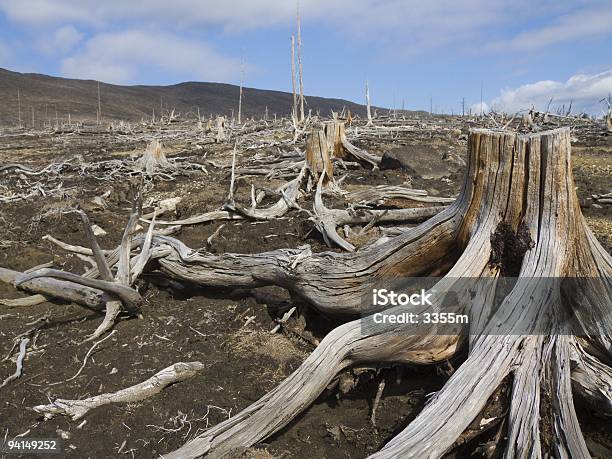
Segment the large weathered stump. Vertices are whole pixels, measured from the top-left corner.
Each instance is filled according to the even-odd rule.
[[[353,365],[394,363],[432,364],[450,358],[463,347],[469,347],[467,359],[417,417],[374,457],[439,457],[452,449],[455,441],[488,404],[492,394],[507,377],[512,375],[506,457],[589,457],[589,453],[580,430],[574,407],[573,394],[605,415],[612,415],[612,373],[607,363],[612,359],[611,333],[612,260],[590,232],[580,210],[571,171],[569,128],[522,136],[508,131],[475,130],[469,136],[467,169],[463,189],[456,202],[430,220],[381,245],[351,254],[316,254],[287,250],[251,255],[204,256],[183,254],[177,248],[174,255],[158,260],[169,275],[207,285],[282,285],[329,314],[361,312],[363,299],[381,282],[400,277],[446,274],[431,290],[434,302],[464,279],[488,279],[450,305],[451,312],[470,315],[470,323],[454,334],[422,324],[376,324],[371,315],[348,322],[329,333],[302,366],[276,388],[237,415],[200,435],[166,458],[191,458],[204,454],[231,455],[235,448],[250,446],[279,431],[317,398],[338,372]],[[395,306],[384,313],[424,313],[423,307]],[[501,280],[504,275],[516,278],[510,289]],[[489,299],[500,295],[502,300],[496,308],[490,307]],[[468,332],[471,339],[460,339]]]

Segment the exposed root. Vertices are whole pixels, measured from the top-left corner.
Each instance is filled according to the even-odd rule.
[[[582,347],[575,339],[572,343],[572,350],[570,358],[573,364],[571,374],[573,392],[593,411],[601,416],[612,417],[612,369],[600,361],[586,352]]]
[[[449,204],[455,201],[455,198],[438,197],[434,196],[428,196],[427,191],[414,189],[403,186],[380,185],[375,187],[368,187],[347,193],[346,198],[350,201],[366,205],[369,204],[381,204],[390,199],[400,199],[426,203],[430,203]]]
[[[313,211],[311,219],[323,237],[328,246],[336,245],[347,251],[351,252],[355,250],[355,246],[343,239],[338,233],[336,228],[346,225],[362,223],[370,224],[388,222],[398,222],[411,223],[420,222],[434,216],[444,210],[444,207],[374,210],[365,209],[351,210],[330,209],[325,206],[322,199],[322,174],[317,186],[314,198]]]
[[[105,316],[101,324],[97,328],[92,335],[85,339],[84,342],[91,341],[97,339],[112,328],[114,324],[116,319],[120,313],[122,309],[122,303],[119,301],[110,301],[106,303]]]
[[[325,337],[321,343],[299,368],[275,389],[238,414],[214,427],[192,440],[176,451],[165,455],[169,459],[182,459],[199,457],[204,454],[212,454],[216,457],[231,456],[236,449],[254,444],[282,428],[316,399],[340,371],[358,362],[403,361],[436,361],[446,359],[456,351],[456,340],[445,337],[432,337],[428,338],[391,333],[364,338],[361,332],[361,325],[359,321],[353,321],[337,328]],[[438,349],[438,354],[432,354],[433,349]]]

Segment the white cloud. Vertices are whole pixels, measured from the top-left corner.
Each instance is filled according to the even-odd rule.
[[[561,16],[551,23],[537,29],[524,31],[520,33],[510,40],[492,45],[491,48],[495,50],[528,51],[543,48],[561,43],[604,36],[612,33],[612,5],[609,1],[601,5],[597,5],[584,10],[579,10]]]
[[[98,79],[114,83],[130,83],[151,81],[146,77],[148,69],[152,72],[163,71],[165,75],[170,75],[183,80],[190,79],[216,81],[234,78],[239,74],[240,61],[222,56],[206,43],[163,32],[146,30],[129,30],[116,33],[101,33],[88,40],[82,49],[76,54],[62,60],[62,73],[69,77]]]
[[[611,22],[600,14],[602,8],[609,12],[609,0],[593,0],[577,4],[575,0],[461,0],[438,0],[434,1],[410,0],[301,0],[302,15],[305,23],[312,22],[328,24],[341,33],[350,33],[353,38],[384,42],[391,53],[399,55],[420,53],[445,45],[462,46],[468,49],[495,39],[501,39],[500,34],[511,36],[508,30],[521,29],[525,23],[540,22],[544,24],[541,29],[514,37],[512,46],[518,48],[532,42],[535,35],[536,41],[544,45],[563,39],[571,40],[596,33],[609,33]],[[293,26],[295,19],[295,0],[149,0],[145,2],[118,0],[0,0],[0,10],[11,20],[36,27],[54,24],[81,23],[100,28],[113,24],[128,28],[139,27],[142,22],[167,30],[171,27],[201,30],[208,26],[221,27],[227,31],[238,32],[254,28],[281,25]],[[560,38],[567,34],[565,30],[570,30],[569,38]],[[561,18],[551,25],[551,18]],[[573,16],[563,16],[572,10]]]
[[[564,82],[545,80],[523,85],[515,89],[507,89],[502,91],[491,103],[494,108],[510,112],[515,112],[533,107],[539,110],[545,110],[551,98],[553,99],[551,106],[555,108],[563,105],[567,108],[572,102],[572,113],[584,112],[598,114],[601,108],[600,100],[612,92],[612,69],[594,75],[578,74],[571,77]]]
[[[490,111],[490,107],[487,103],[483,101],[481,105],[481,103],[472,104],[469,108],[470,112],[473,114],[480,115],[481,113],[485,114],[489,112]]]
[[[45,36],[41,37],[38,41],[37,46],[43,53],[51,55],[56,54],[65,54],[73,49],[76,45],[80,43],[84,36],[85,35],[72,26],[68,25],[58,29],[51,35],[49,37]]]
[[[106,24],[118,20],[135,20],[158,21],[162,23],[173,23],[197,25],[216,25],[245,28],[275,24],[285,20],[295,14],[295,3],[284,0],[227,0],[223,1],[213,0],[175,0],[170,2],[166,0],[131,1],[119,0],[0,0],[0,9],[12,20],[31,25],[54,24],[66,22],[77,22],[97,25]],[[323,3],[319,0],[314,0],[315,3]]]

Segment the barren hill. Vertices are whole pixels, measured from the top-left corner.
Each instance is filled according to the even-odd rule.
[[[0,126],[18,123],[20,107],[22,124],[31,125],[33,112],[35,125],[39,125],[44,120],[54,120],[56,115],[61,119],[66,119],[69,113],[73,120],[96,120],[98,81],[61,78],[39,74],[19,73],[0,68]],[[240,87],[228,84],[199,82],[187,82],[166,86],[122,86],[100,82],[101,109],[103,118],[138,121],[144,117],[159,116],[161,109],[165,114],[173,109],[183,116],[196,115],[198,107],[202,116],[221,114],[230,115],[232,110],[237,110]],[[267,106],[269,116],[290,114],[293,94],[279,91],[244,88],[243,99],[243,116],[263,116]],[[306,96],[307,109],[329,116],[330,110],[340,111],[345,107],[355,114],[365,115],[365,106],[345,100]],[[18,90],[20,99],[18,104]]]

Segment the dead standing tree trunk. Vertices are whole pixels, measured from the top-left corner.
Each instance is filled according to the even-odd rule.
[[[173,253],[158,260],[163,271],[172,276],[205,285],[241,286],[282,285],[329,314],[359,314],[363,297],[370,294],[377,281],[405,276],[423,276],[448,266],[447,274],[430,292],[434,302],[461,278],[498,278],[513,265],[519,266],[517,282],[496,310],[489,310],[481,294],[461,296],[451,310],[470,315],[472,323],[483,325],[472,331],[468,358],[409,425],[373,457],[439,457],[451,449],[456,440],[485,407],[491,395],[506,377],[512,376],[506,457],[541,457],[551,453],[561,457],[589,457],[574,408],[572,390],[606,416],[612,414],[612,372],[606,363],[612,359],[610,304],[612,292],[612,259],[591,233],[580,211],[571,171],[569,128],[522,136],[504,131],[477,130],[470,133],[467,171],[461,195],[453,205],[421,225],[381,245],[351,254],[326,253],[318,255],[302,250],[280,250],[263,254],[210,256],[192,251],[171,237],[155,242],[172,248]],[[370,316],[344,324],[329,333],[304,363],[278,387],[236,415],[199,435],[165,458],[193,458],[205,454],[229,456],[235,448],[250,446],[279,431],[314,401],[340,371],[354,365],[394,363],[432,364],[452,357],[465,343],[458,334],[439,334],[428,324],[378,324]],[[493,241],[505,232],[507,245],[515,245],[519,238],[528,243],[524,250],[511,253],[513,260],[497,259]],[[564,277],[582,278],[581,288],[562,288],[547,279]],[[423,312],[423,307],[396,306],[387,313]],[[571,326],[562,319],[568,312],[574,317]],[[540,419],[553,423],[544,428]]]
[[[371,111],[371,106],[369,88],[368,81],[366,81],[366,89],[365,94],[366,100],[367,120],[367,126],[372,126],[373,124],[372,116]]]
[[[225,123],[226,125],[225,117],[221,116],[220,116],[216,118],[216,126],[217,130],[216,141],[218,143],[222,142],[226,140],[225,131],[224,133]]]

